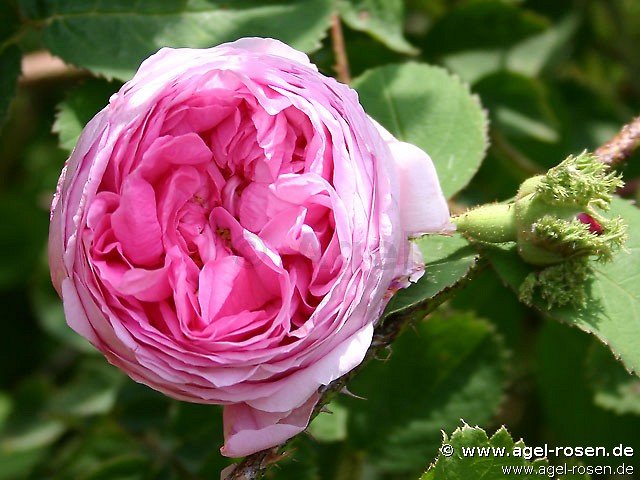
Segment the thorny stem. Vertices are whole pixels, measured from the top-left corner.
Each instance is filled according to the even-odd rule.
[[[30,53],[23,56],[21,64],[22,74],[19,79],[20,85],[31,85],[45,81],[71,78],[81,76],[87,74],[82,70],[67,64],[59,58],[54,56],[48,51],[43,50]]]
[[[371,359],[378,358],[385,352],[407,324],[416,319],[423,318],[465,286],[486,264],[481,257],[472,269],[454,286],[439,293],[417,311],[404,312],[398,316],[392,315],[385,319],[376,327],[372,342],[362,363],[350,372],[332,382],[321,390],[321,397],[312,414],[312,419],[338,394],[343,391],[348,383]],[[640,142],[640,116],[624,127],[614,138],[596,150],[596,153],[604,163],[613,166],[620,164],[629,157]],[[258,480],[263,476],[267,468],[283,457],[279,453],[287,446],[288,442],[283,444],[251,455],[242,460],[226,478],[226,480]],[[338,58],[334,32],[332,28],[332,34]],[[342,43],[341,30],[339,36]],[[344,59],[346,63],[346,54]]]
[[[630,157],[633,152],[640,144],[640,115],[622,128],[618,134],[609,141],[598,148],[595,152],[602,162],[613,167],[619,165]]]
[[[332,45],[336,61],[335,70],[339,81],[348,85],[351,81],[349,64],[342,30],[341,21],[338,13],[333,13],[331,17],[331,37]]]

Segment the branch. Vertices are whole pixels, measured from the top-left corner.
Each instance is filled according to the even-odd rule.
[[[66,64],[64,61],[48,52],[43,50],[24,55],[22,59],[22,74],[19,79],[20,84],[25,85],[29,85],[45,81],[69,78],[85,74],[86,72],[70,65]]]
[[[455,284],[443,290],[427,301],[416,307],[388,317],[376,326],[371,344],[362,363],[348,373],[320,389],[321,397],[314,408],[310,421],[322,411],[325,406],[329,403],[339,394],[350,394],[346,388],[349,381],[373,359],[379,359],[384,357],[388,348],[406,326],[412,322],[423,318],[430,313],[460,290],[487,264],[483,261],[478,259],[466,275]],[[224,480],[256,480],[261,478],[267,468],[283,457],[280,453],[287,447],[288,441],[278,446],[250,455],[235,466]]]
[[[337,75],[337,79],[342,83],[349,84],[351,80],[349,65],[339,14],[333,13],[331,17],[331,37],[334,54],[336,58],[336,64],[334,67]]]
[[[639,116],[623,127],[619,133],[606,143],[598,148],[594,153],[600,158],[602,162],[613,167],[619,165],[630,157],[633,152],[640,144],[640,116]]]

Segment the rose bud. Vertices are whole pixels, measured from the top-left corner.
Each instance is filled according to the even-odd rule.
[[[224,456],[243,456],[281,443],[304,429],[319,397],[318,389],[360,364],[371,341],[374,326],[390,296],[386,293],[416,279],[423,270],[422,258],[409,237],[451,229],[448,211],[431,159],[419,148],[398,141],[365,114],[354,91],[319,72],[304,54],[272,39],[248,38],[209,49],[163,49],[145,61],[136,74],[85,127],[61,176],[52,209],[48,256],[54,285],[62,298],[68,324],[135,380],[183,401],[224,405]]]
[[[590,215],[583,212],[576,215],[576,219],[581,223],[587,225],[590,233],[598,235],[602,235],[604,232],[602,225],[594,218]]]
[[[461,233],[476,241],[491,243],[515,242],[518,254],[525,262],[540,268],[527,278],[521,289],[521,299],[526,303],[532,303],[533,293],[538,288],[549,305],[581,304],[585,302],[584,287],[590,272],[589,260],[610,261],[614,253],[621,248],[626,240],[626,226],[621,217],[608,218],[600,212],[609,209],[613,193],[623,184],[620,175],[608,171],[608,167],[591,154],[585,152],[577,156],[570,156],[545,174],[532,177],[522,184],[514,200],[504,203],[491,204],[472,209],[453,219]]]

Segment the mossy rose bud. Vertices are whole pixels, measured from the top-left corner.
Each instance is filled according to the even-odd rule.
[[[506,203],[486,205],[473,209],[454,218],[459,231],[476,241],[492,243],[515,242],[518,254],[524,261],[541,269],[526,280],[521,291],[523,300],[530,304],[536,286],[542,287],[542,296],[552,304],[580,303],[584,300],[583,285],[589,273],[588,263],[590,259],[608,262],[626,240],[626,226],[620,217],[608,218],[603,212],[608,210],[614,191],[622,185],[621,177],[611,171],[592,154],[585,152],[577,156],[571,156],[545,174],[533,177],[523,182],[514,200]]]

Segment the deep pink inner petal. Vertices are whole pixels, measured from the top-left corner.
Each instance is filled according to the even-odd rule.
[[[89,211],[84,241],[103,288],[111,296],[110,305],[133,313],[129,331],[155,332],[176,342],[201,343],[205,352],[269,346],[288,345],[302,335],[294,333],[307,323],[344,265],[337,235],[334,214],[332,153],[328,130],[312,124],[314,120],[279,94],[261,85],[260,93],[277,100],[281,108],[276,113],[265,110],[253,93],[239,81],[227,89],[216,86],[200,88],[184,101],[172,98],[173,89],[128,137],[142,147],[135,148],[120,141]]]

